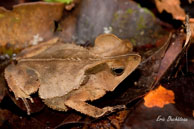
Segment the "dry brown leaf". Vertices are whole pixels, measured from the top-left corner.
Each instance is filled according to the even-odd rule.
[[[1,24],[0,31],[0,43],[1,45],[5,45],[7,43],[15,44],[20,45],[24,43],[27,43],[31,41],[33,42],[35,40],[39,41],[40,39],[45,40],[52,37],[55,27],[54,21],[58,21],[61,17],[63,12],[64,6],[63,4],[59,3],[50,3],[36,2],[38,3],[34,3],[22,4],[14,6],[13,10],[12,11],[4,9],[5,8],[0,8],[0,26]]]
[[[175,97],[174,96],[174,92],[170,90],[168,90],[161,85],[156,89],[151,91],[144,97],[144,102],[145,100],[144,104],[145,106],[150,108],[152,107],[156,107],[154,106],[162,108],[164,107],[164,105],[171,103],[175,103],[174,101]]]
[[[160,13],[165,10],[167,12],[171,14],[172,14],[173,18],[178,19],[180,18],[178,17],[185,17],[185,12],[180,6],[180,0],[155,0],[156,5]]]

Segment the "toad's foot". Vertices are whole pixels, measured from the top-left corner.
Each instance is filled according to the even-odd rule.
[[[17,92],[14,92],[14,93],[16,100],[19,100],[21,98],[24,103],[25,106],[27,111],[27,113],[29,116],[31,111],[30,106],[27,99],[29,99],[31,103],[34,103],[33,98],[32,100],[31,96],[28,95],[20,89],[18,87]]]
[[[107,110],[107,114],[109,112],[111,112],[109,113],[114,112],[118,110],[125,109],[127,107],[124,105],[115,105],[117,106],[109,107],[105,107],[102,109]]]
[[[20,90],[17,91],[20,93],[19,95],[15,94],[15,97],[17,101],[20,97],[24,103],[24,104],[26,108],[28,116],[29,114],[30,116],[31,112],[30,106],[27,99],[29,99],[31,103],[34,103],[33,99],[29,96],[25,94],[25,93]]]
[[[116,110],[122,109],[125,108],[125,105],[120,105],[113,107],[106,107],[102,108],[102,109],[89,104],[83,101],[78,101],[74,100],[76,101],[72,100],[74,101],[70,100],[66,100],[68,101],[65,101],[65,105],[66,105],[82,113],[90,116],[94,118],[98,118],[110,113],[115,111]]]
[[[29,104],[26,98],[21,98],[24,103],[25,106],[27,111],[27,115],[30,115],[31,111]]]

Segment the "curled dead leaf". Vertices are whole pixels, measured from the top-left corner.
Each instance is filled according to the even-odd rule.
[[[158,10],[160,13],[165,10],[167,12],[171,14],[172,14],[173,18],[178,19],[180,18],[178,17],[185,17],[185,12],[180,6],[180,0],[155,0],[156,5],[158,9]]]
[[[180,7],[181,2],[180,1],[180,0],[155,0],[156,5],[158,10],[160,13],[165,10],[167,12],[171,14],[172,14],[172,15],[174,19],[184,21],[186,16],[186,14],[183,8]],[[194,19],[192,18],[189,19],[191,31],[191,36],[194,37]]]
[[[144,104],[145,106],[150,108],[152,107],[156,107],[154,106],[162,108],[164,107],[164,105],[172,103],[176,103],[174,101],[175,97],[174,96],[174,92],[172,90],[168,90],[161,85],[156,89],[151,91],[144,97],[144,102],[145,100]]]

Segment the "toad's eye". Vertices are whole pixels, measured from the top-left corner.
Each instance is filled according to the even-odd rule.
[[[118,76],[122,75],[124,71],[124,67],[120,67],[116,68],[111,68],[112,73],[117,76]]]

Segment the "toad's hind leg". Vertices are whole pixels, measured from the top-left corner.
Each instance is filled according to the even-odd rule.
[[[80,89],[74,94],[65,101],[65,105],[82,113],[90,116],[96,118],[100,117],[108,113],[115,111],[117,109],[122,109],[126,107],[124,105],[120,105],[113,107],[109,107],[99,108],[85,102],[85,101],[90,100],[94,100],[99,98],[105,94],[106,92],[102,89],[93,89],[88,90],[84,88]]]

